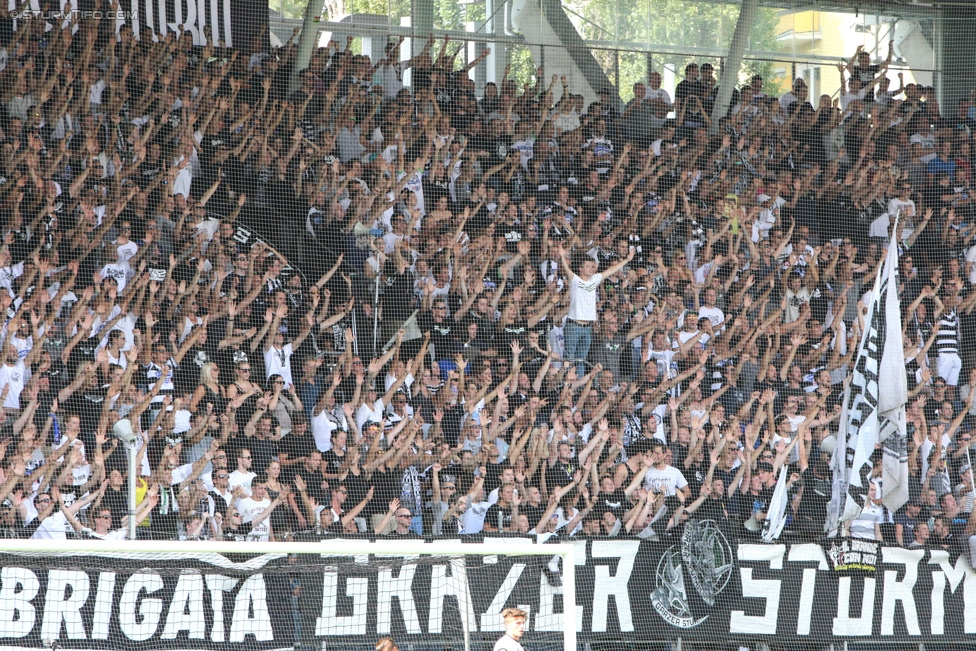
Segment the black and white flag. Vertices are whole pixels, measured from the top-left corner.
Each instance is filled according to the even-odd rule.
[[[908,479],[905,407],[907,400],[907,387],[897,279],[898,256],[897,243],[891,241],[880,273],[876,277],[868,305],[865,327],[857,354],[853,376],[845,397],[837,444],[834,453],[834,492],[826,532],[836,531],[837,523],[855,519],[860,513],[868,492],[872,468],[871,457],[879,443],[883,446],[884,454],[882,491],[884,505],[894,512],[908,500]]]

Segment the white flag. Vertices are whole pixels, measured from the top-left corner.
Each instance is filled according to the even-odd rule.
[[[763,542],[772,543],[778,539],[786,524],[786,512],[789,501],[787,487],[788,467],[784,463],[780,470],[780,475],[769,504],[764,528],[761,537]]]
[[[832,489],[827,511],[827,519],[824,529],[826,537],[837,537],[839,524],[845,504],[847,492],[847,453],[848,439],[845,425],[848,420],[848,407],[850,403],[850,383],[845,383],[839,426],[830,465],[832,472]]]
[[[866,499],[873,465],[871,458],[878,444],[884,443],[883,502],[891,511],[900,508],[908,499],[907,447],[905,421],[907,390],[897,279],[898,254],[896,241],[891,241],[881,272],[876,276],[849,390],[845,393],[844,412],[840,425],[841,430],[835,455],[843,453],[844,464],[835,463],[835,491],[838,483],[845,484],[842,492],[833,496],[827,527],[829,534],[831,523],[856,519]],[[846,438],[846,447],[840,450],[841,442]]]
[[[886,331],[879,370],[879,382],[878,409],[880,430],[878,442],[882,443],[883,453],[882,480],[883,504],[894,513],[909,500],[909,483],[906,420],[906,408],[908,394],[897,275],[898,257],[896,242],[892,240],[883,272],[887,276],[882,284],[888,288],[884,293],[884,306]]]

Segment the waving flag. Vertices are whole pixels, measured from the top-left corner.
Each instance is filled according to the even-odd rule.
[[[834,488],[825,529],[828,535],[835,533],[838,523],[856,518],[860,512],[867,495],[872,468],[871,457],[879,443],[883,448],[883,504],[894,512],[908,500],[908,478],[905,409],[907,401],[907,387],[897,279],[898,256],[897,242],[891,241],[881,271],[876,277],[851,382],[846,391],[838,436],[833,458]]]

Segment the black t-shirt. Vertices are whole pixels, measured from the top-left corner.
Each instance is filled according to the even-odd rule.
[[[279,455],[286,454],[288,459],[292,460],[308,456],[315,448],[314,438],[308,433],[303,435],[296,435],[290,434],[281,439],[278,443],[278,449]],[[294,475],[301,466],[299,463],[294,465],[282,466],[282,470],[283,480],[289,483],[293,480]]]
[[[630,504],[625,493],[622,489],[617,489],[608,494],[601,492],[598,497],[597,506],[602,508],[605,511],[609,511],[615,514],[618,518],[622,518],[624,514],[629,508]]]
[[[456,335],[459,330],[458,325],[452,318],[447,318],[439,323],[435,323],[432,314],[428,312],[424,312],[419,315],[418,324],[422,332],[431,332],[430,342],[434,347],[436,357],[440,360],[451,359],[456,352],[457,342]]]
[[[688,483],[688,488],[692,499],[695,499],[699,496],[701,488],[707,475],[707,467],[705,463],[699,463],[686,470],[682,468],[682,472]]]
[[[489,507],[486,513],[484,521],[485,525],[499,530],[499,522],[502,528],[506,531],[512,530],[512,522],[513,508],[503,508],[497,503]]]
[[[68,362],[68,373],[72,378],[76,375],[78,366],[83,362],[95,360],[95,351],[101,340],[100,335],[98,335],[82,340],[74,347],[69,355]]]
[[[557,461],[553,466],[548,469],[546,477],[548,487],[550,491],[557,486],[565,486],[572,482],[574,474],[577,469],[576,465],[572,462],[565,463]]]
[[[513,254],[517,253],[517,246],[526,236],[524,226],[520,223],[510,223],[499,224],[496,233],[504,237],[506,244],[506,248],[507,252]]]
[[[484,489],[489,492],[499,488],[501,484],[500,479],[502,471],[507,467],[507,464],[498,464],[491,462],[487,462],[485,465],[487,472]]]
[[[365,498],[368,491],[372,484],[363,473],[357,475],[350,472],[342,482],[348,491],[346,503],[347,510],[351,509]]]
[[[709,497],[703,502],[693,516],[701,520],[709,519],[718,522],[727,519],[727,510],[724,496],[722,499],[716,499]]]
[[[260,439],[255,436],[248,439],[246,447],[251,451],[252,459],[252,470],[260,474],[265,470],[270,463],[273,457],[277,457],[278,447],[278,443],[275,441]]]
[[[294,485],[294,477],[297,475],[301,476],[306,486],[306,494],[318,504],[324,504],[328,494],[323,485],[325,481],[320,471],[308,471],[303,464],[297,464],[290,477],[290,483],[297,494],[298,490]],[[300,495],[298,498],[300,503]]]
[[[530,329],[527,319],[520,319],[510,323],[503,327],[498,327],[495,332],[493,345],[502,355],[507,355],[511,349],[510,345],[512,341],[518,341],[525,349],[528,333]]]
[[[340,468],[346,459],[346,453],[340,456],[333,448],[322,454],[322,464],[323,472],[330,474],[338,474]]]
[[[682,445],[675,440],[670,446],[673,456],[672,465],[679,468],[684,468],[684,463],[689,451],[689,447],[686,445]]]
[[[522,505],[519,509],[519,513],[526,515],[530,529],[536,526],[544,513],[546,509],[542,506]]]
[[[832,488],[830,479],[818,477],[809,469],[800,474],[802,484],[804,488],[797,511],[797,519],[801,525],[805,524],[814,527],[822,527],[827,515],[827,504],[830,499]]]
[[[386,512],[389,506],[390,501],[395,498],[400,498],[402,490],[402,482],[403,472],[397,469],[381,471],[376,470],[371,477],[372,484],[375,488],[374,496],[367,508],[370,514],[380,514]]]
[[[86,385],[85,387],[75,392],[71,396],[60,408],[59,414],[66,414],[77,413],[81,419],[82,436],[87,448],[91,450],[94,443],[93,432],[97,427],[105,397],[105,389],[101,387],[93,387]],[[92,437],[91,441],[84,440],[90,432]]]
[[[176,371],[174,380],[178,390],[187,393],[192,393],[199,383],[201,369],[206,362],[211,361],[215,361],[208,346],[195,345],[189,349],[184,357],[182,362]],[[211,341],[208,337],[208,342]]]
[[[121,523],[123,518],[128,514],[128,495],[126,490],[116,490],[112,488],[108,488],[105,492],[104,496],[101,502],[101,508],[107,508],[111,509],[113,526]]]
[[[476,346],[481,350],[485,350],[494,347],[494,334],[495,326],[487,316],[480,316],[474,312],[469,312],[462,322],[466,334],[468,325],[473,324],[477,325],[478,330],[474,342]]]
[[[179,491],[177,485],[161,489],[159,504],[152,510],[150,517],[150,529],[153,539],[162,540],[175,538],[178,532],[178,512],[177,497]],[[162,491],[166,491],[169,495],[163,496]]]
[[[386,535],[386,539],[417,539],[421,537],[412,531],[404,534],[400,534],[394,531]]]
[[[415,296],[413,290],[413,280],[411,274],[408,270],[401,274],[397,273],[388,276],[386,281],[387,285],[384,289],[383,300],[384,315],[391,316],[395,320],[406,319],[415,310]]]
[[[704,100],[708,95],[710,90],[708,86],[699,80],[692,81],[684,80],[677,84],[675,91],[675,100],[679,101],[684,99],[691,95],[695,95]]]
[[[851,76],[859,78],[863,85],[866,85],[874,80],[880,70],[880,66],[876,65],[863,66],[855,66],[851,68]],[[867,93],[864,102],[869,103],[874,101],[873,91],[872,93]]]
[[[945,186],[938,184],[933,184],[922,191],[924,207],[931,207],[937,215],[941,210],[951,208],[951,201],[943,201],[942,196],[955,194],[955,190],[951,184]]]

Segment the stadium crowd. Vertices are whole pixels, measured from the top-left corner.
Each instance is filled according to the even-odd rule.
[[[138,534],[146,538],[283,540],[301,533],[448,536],[488,533],[659,538],[673,534],[689,517],[721,520],[744,539],[760,535],[781,466],[790,467],[787,536],[821,537],[831,488],[827,441],[836,429],[872,283],[893,230],[901,252],[900,284],[910,401],[907,409],[912,499],[895,514],[881,506],[880,460],[862,513],[842,533],[906,546],[951,547],[976,530],[970,451],[976,414],[974,325],[976,254],[970,159],[976,102],[941,108],[931,87],[889,83],[887,66],[859,50],[840,71],[845,83],[836,96],[811,97],[801,78],[779,97],[759,76],[735,91],[727,116],[713,117],[718,85],[711,64],[688,65],[672,99],[654,72],[619,112],[614,88],[587,106],[566,80],[536,72],[535,85],[488,84],[479,99],[458,51],[445,37],[406,62],[393,41],[375,63],[341,43],[316,50],[297,91],[287,92],[297,45],[242,55],[169,38],[154,43],[94,21],[50,31],[35,20],[7,36],[1,59],[2,116],[0,302],[2,310],[0,526],[8,536],[125,538],[128,455],[112,432],[132,429],[138,437]]]

